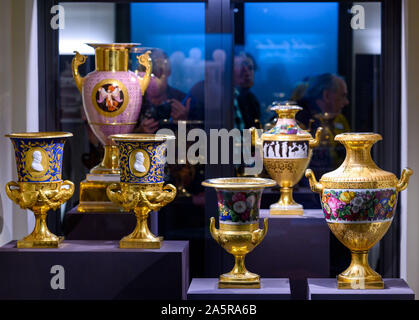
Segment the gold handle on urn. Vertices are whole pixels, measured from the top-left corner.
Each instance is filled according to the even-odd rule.
[[[38,193],[36,192],[27,193],[22,192],[22,191],[18,183],[14,181],[11,181],[6,184],[6,193],[9,198],[23,209],[29,209],[35,205],[38,199]]]
[[[268,218],[264,218],[263,225],[263,229],[258,229],[253,231],[252,234],[252,244],[255,246],[259,245],[259,243],[263,240],[267,233],[268,229]]]
[[[221,245],[220,239],[220,235],[219,231],[215,226],[215,219],[216,218],[212,217],[210,219],[210,231],[211,235],[216,242]]]
[[[323,190],[323,188],[322,184],[318,182],[312,170],[311,169],[307,169],[305,172],[306,179],[307,178],[308,178],[310,185],[312,191],[316,193],[322,194]],[[317,134],[316,135],[317,137]]]
[[[146,194],[144,191],[140,191],[140,196],[141,200],[149,210],[150,211],[157,211],[168,204],[169,203],[173,201],[176,196],[177,190],[172,184],[167,184],[167,185],[163,187],[162,192],[152,201],[155,203],[151,203]]]
[[[76,51],[74,51],[75,55],[73,58],[72,63],[72,73],[77,87],[80,92],[82,92],[82,89],[84,81],[84,77],[81,77],[78,70],[79,66],[85,63],[87,58],[87,56],[83,55]]]
[[[396,186],[396,191],[398,192],[402,191],[406,189],[411,175],[413,174],[413,170],[409,168],[404,168],[402,172],[401,177],[397,185]]]
[[[146,68],[145,75],[141,78],[140,76],[139,81],[141,90],[141,94],[144,96],[146,90],[150,82],[152,69],[152,61],[150,57],[151,51],[147,51],[147,52],[137,57],[138,62]]]
[[[322,127],[318,127],[315,134],[315,138],[310,140],[309,142],[309,146],[310,148],[314,148],[318,146],[320,142],[321,138],[321,135],[323,131],[323,129]]]

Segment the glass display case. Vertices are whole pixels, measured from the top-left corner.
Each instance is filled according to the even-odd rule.
[[[246,176],[246,170],[250,165],[242,160],[244,150],[240,150],[239,161],[233,161],[235,154],[234,144],[243,142],[245,138],[212,136],[214,129],[239,130],[255,128],[265,132],[273,128],[278,119],[271,109],[275,102],[292,101],[302,108],[296,115],[297,124],[314,137],[317,128],[323,127],[318,147],[314,149],[309,166],[318,177],[339,167],[345,158],[345,148],[333,139],[338,134],[350,132],[375,132],[383,135],[383,141],[372,149],[372,157],[379,166],[394,173],[400,173],[400,54],[396,49],[400,44],[400,6],[397,1],[323,2],[305,2],[210,0],[206,1],[135,2],[123,1],[90,2],[66,1],[38,1],[40,79],[40,130],[72,132],[74,137],[66,143],[63,164],[63,177],[74,182],[75,188],[74,196],[63,205],[59,214],[48,216],[48,227],[57,234],[65,235],[71,231],[64,221],[68,212],[78,206],[81,199],[80,184],[104,156],[104,148],[91,127],[83,107],[83,99],[73,78],[72,63],[75,50],[87,57],[86,62],[78,68],[82,77],[95,69],[95,51],[86,43],[138,43],[137,47],[129,50],[128,70],[142,76],[146,71],[135,57],[149,51],[152,64],[151,80],[142,98],[141,110],[132,132],[150,134],[170,130],[176,137],[174,157],[176,161],[167,165],[164,179],[177,187],[177,197],[158,212],[158,218],[154,218],[154,230],[166,240],[188,240],[190,247],[190,278],[218,277],[232,262],[232,257],[223,251],[211,237],[209,228],[210,218],[218,214],[216,194],[211,188],[204,189],[201,183],[210,178]],[[399,214],[396,215],[387,235],[370,251],[369,264],[384,277],[399,277]],[[330,233],[326,242],[329,264],[325,276],[334,277],[350,264],[350,252]],[[311,191],[308,180],[304,177],[294,185],[294,199],[306,209],[321,209],[320,197]],[[65,27],[57,32],[49,28],[50,18],[47,10],[54,4],[61,5],[65,12]],[[260,209],[266,209],[279,199],[279,187],[271,187],[264,190]],[[201,132],[208,138],[203,147],[198,149],[194,144]],[[262,168],[251,175],[269,179],[269,173]],[[258,150],[253,144],[251,154],[255,162]]]

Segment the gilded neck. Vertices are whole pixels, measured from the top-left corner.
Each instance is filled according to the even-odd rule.
[[[96,71],[128,71],[128,61],[129,57],[128,52],[128,48],[123,48],[119,47],[115,48],[109,47],[97,47],[95,50],[95,59]]]
[[[335,140],[341,142],[345,146],[346,150],[346,157],[343,166],[360,165],[371,166],[375,168],[378,168],[373,160],[371,156],[371,149],[373,145],[378,141],[382,139],[379,134],[367,133],[344,133],[346,134],[341,134],[335,137]]]
[[[294,120],[296,115],[302,108],[296,105],[287,102],[285,103],[274,103],[273,107],[271,107],[271,110],[276,112],[279,119],[292,119]]]

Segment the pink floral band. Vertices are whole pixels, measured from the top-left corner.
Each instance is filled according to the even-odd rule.
[[[397,193],[395,189],[358,189],[354,190],[348,189],[324,189],[321,200],[323,210],[327,222],[335,223],[342,222],[380,222],[390,220],[393,218],[397,202]]]

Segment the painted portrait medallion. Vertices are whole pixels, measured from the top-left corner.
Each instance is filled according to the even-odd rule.
[[[108,117],[114,117],[120,114],[124,111],[128,104],[128,93],[126,88],[122,82],[112,79],[106,79],[98,83],[97,83],[92,92],[92,102],[96,110],[101,114]]]

